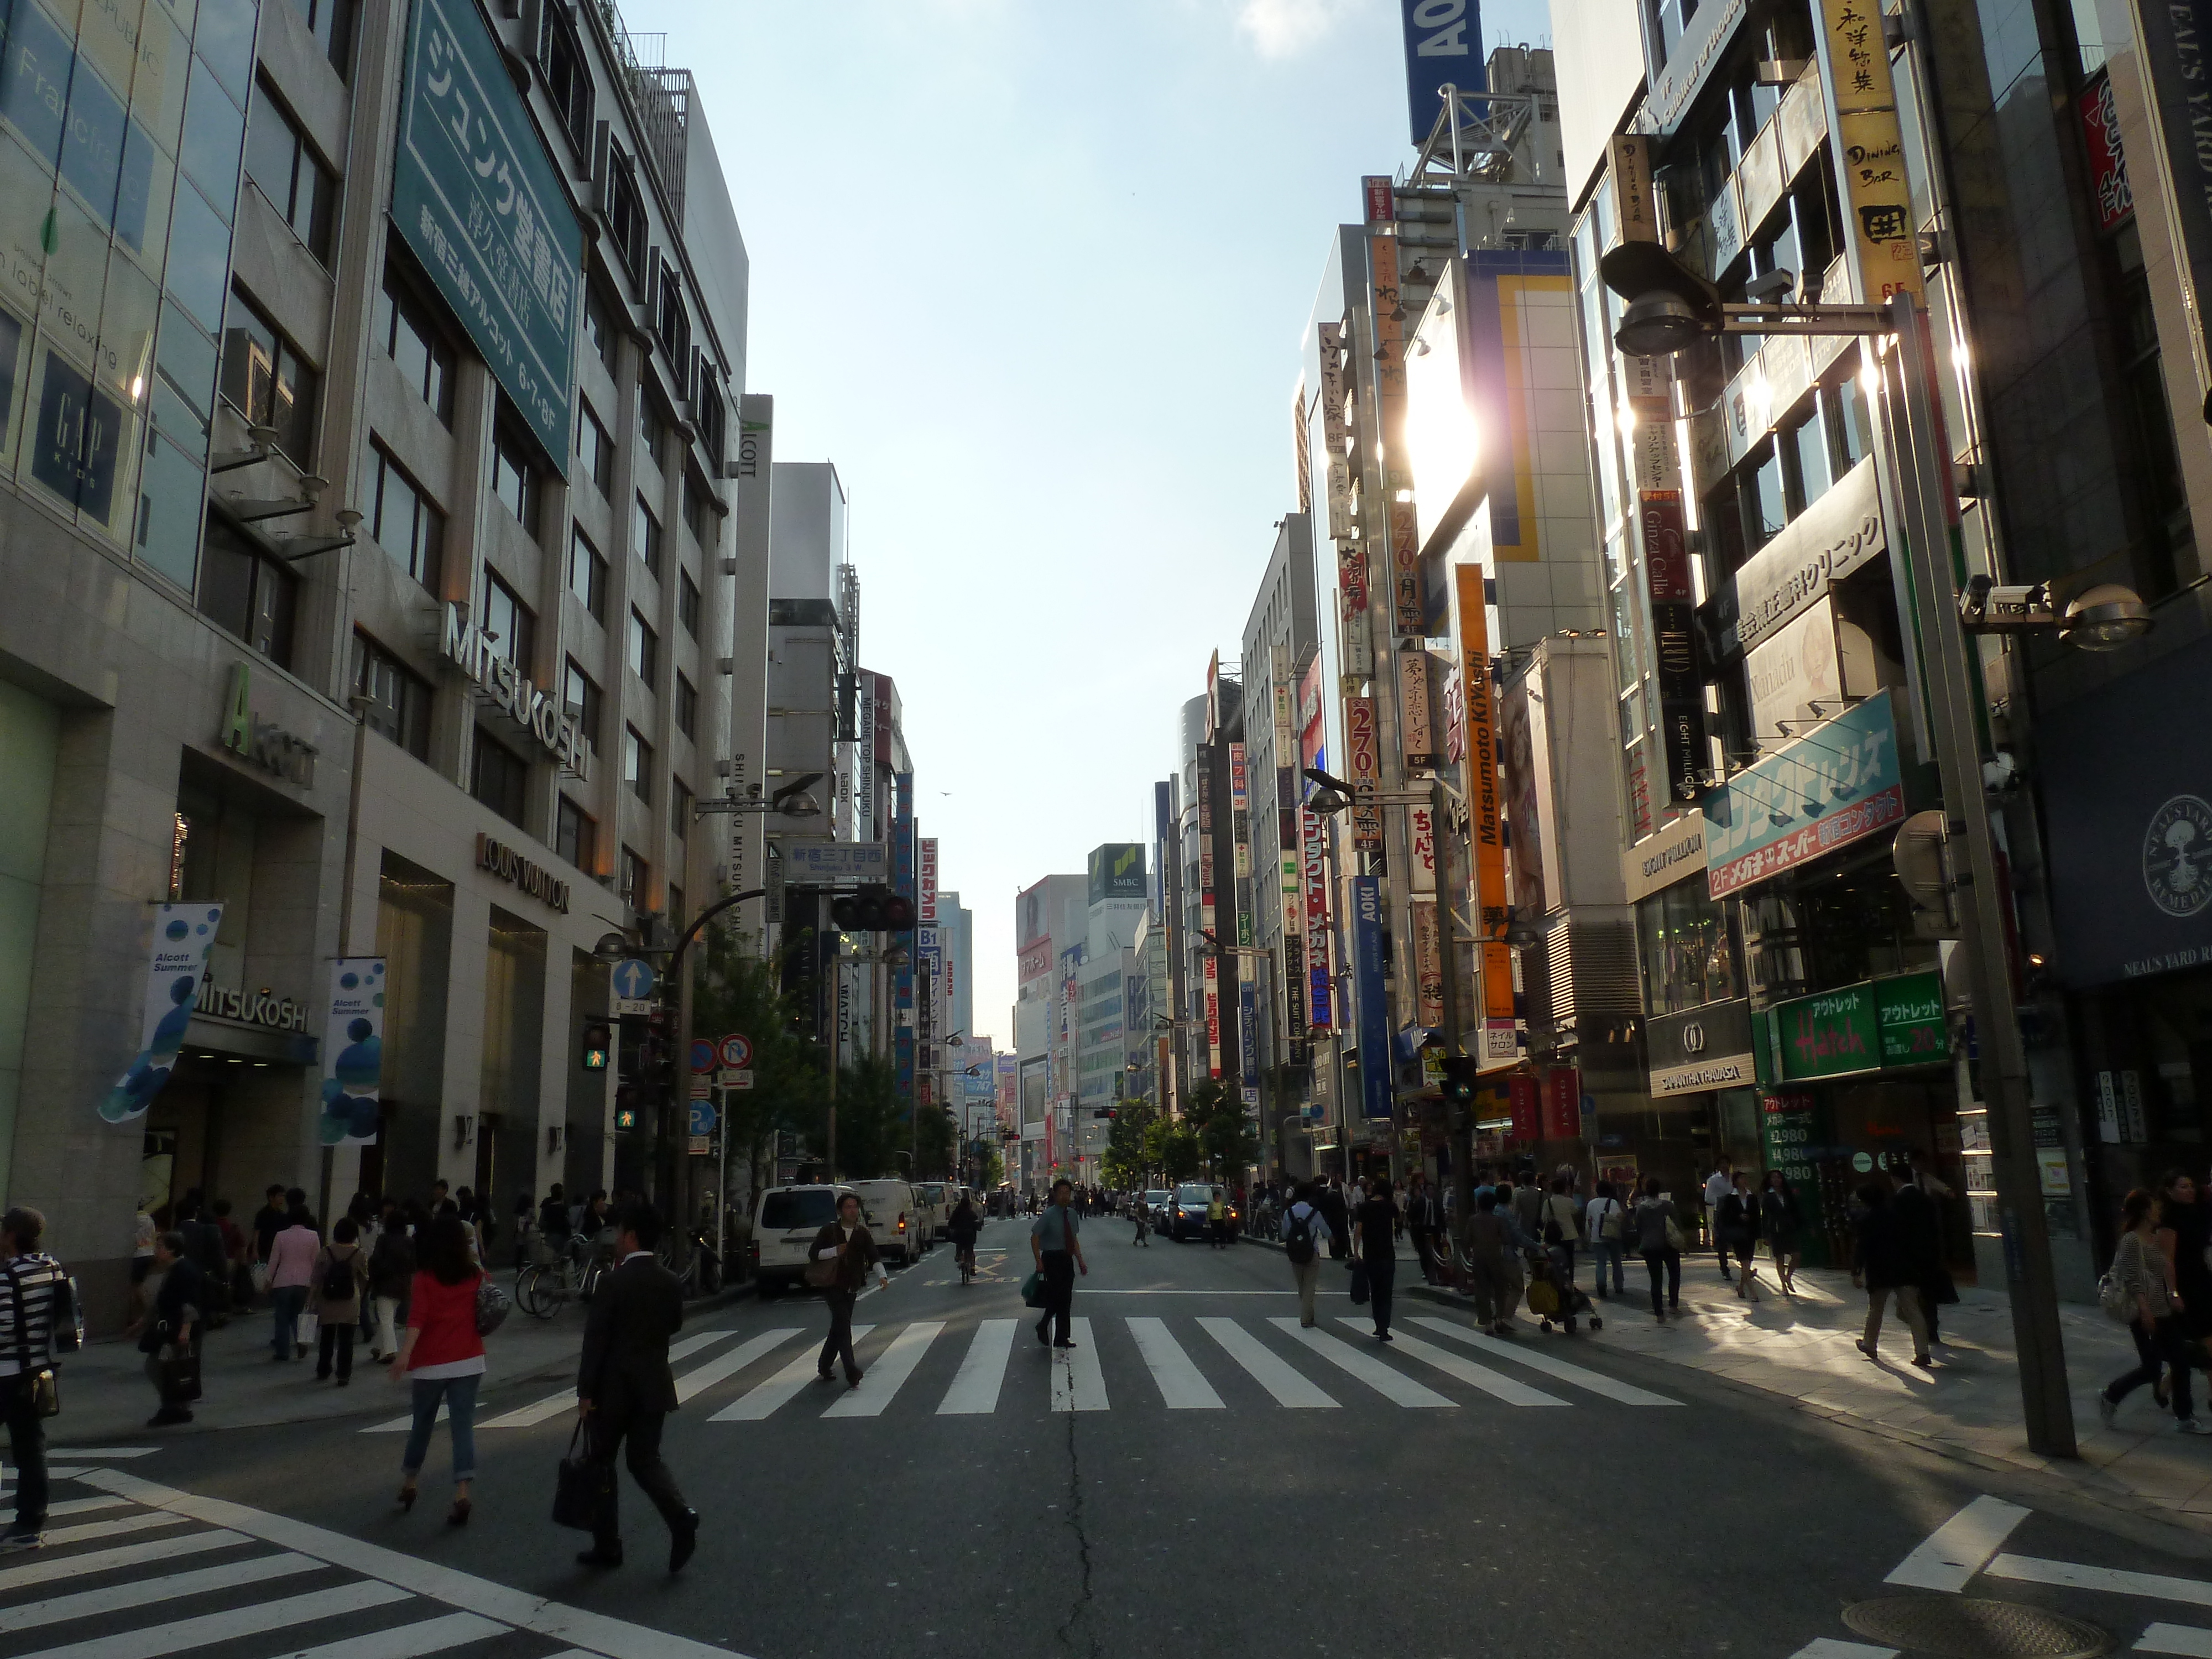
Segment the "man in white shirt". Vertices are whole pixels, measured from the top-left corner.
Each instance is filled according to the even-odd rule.
[[[1310,1186],[1300,1185],[1282,1223],[1282,1237],[1298,1294],[1301,1327],[1311,1328],[1316,1324],[1316,1296],[1321,1247],[1331,1240],[1332,1231],[1321,1212],[1313,1202]]]
[[[1717,1254],[1721,1277],[1724,1282],[1731,1280],[1727,1245],[1721,1241],[1715,1219],[1719,1204],[1733,1188],[1734,1182],[1731,1159],[1725,1153],[1717,1158],[1715,1170],[1705,1182],[1703,1197],[1707,1217],[1709,1233]]]

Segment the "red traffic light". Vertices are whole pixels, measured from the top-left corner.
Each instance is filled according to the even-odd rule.
[[[878,884],[861,886],[851,894],[840,896],[832,902],[831,915],[835,926],[842,932],[899,933],[913,930],[917,921],[914,901]]]

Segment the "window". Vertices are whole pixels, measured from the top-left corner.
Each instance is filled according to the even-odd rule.
[[[663,260],[659,274],[653,322],[654,331],[677,374],[688,383],[691,369],[691,326],[682,296],[681,280],[673,265]]]
[[[205,521],[198,607],[205,616],[281,666],[289,667],[297,581],[288,565],[264,556],[227,524],[211,515]]]
[[[678,729],[685,737],[695,739],[697,708],[697,695],[696,688],[679,670],[676,676],[676,720]]]
[[[266,85],[258,81],[254,86],[246,144],[245,166],[246,174],[319,262],[328,267],[337,198],[337,175],[315,157],[287,112],[274,100]]]
[[[1654,1013],[1673,1013],[1740,995],[1728,923],[1723,908],[1706,896],[1703,881],[1680,882],[1638,902],[1635,908],[1648,1006]]]
[[[311,467],[313,415],[319,379],[294,348],[240,291],[233,290],[226,319],[222,392],[249,423],[275,428],[276,447],[303,471]]]
[[[471,793],[474,799],[519,828],[523,823],[529,771],[527,763],[478,727],[475,733],[471,766]]]
[[[606,307],[596,289],[587,287],[585,293],[584,312],[585,331],[594,354],[611,374],[615,368],[614,350],[617,337]]]
[[[629,668],[650,688],[654,686],[657,676],[658,635],[634,607],[630,613],[627,659]]]
[[[511,425],[503,420],[495,424],[493,447],[493,490],[529,534],[535,536],[538,531],[538,504],[539,480],[536,464],[526,443]]]
[[[634,278],[643,274],[647,242],[646,213],[633,162],[616,144],[609,143],[605,213],[615,249]]]
[[[648,572],[657,580],[660,577],[663,535],[661,526],[641,495],[634,503],[633,539],[637,553]]]
[[[572,528],[572,541],[568,568],[568,587],[593,618],[604,624],[608,565],[579,526]]]
[[[681,923],[686,914],[684,890],[672,882],[668,884],[665,915],[674,921]]]
[[[1771,441],[1765,441],[1754,449],[1741,471],[1745,486],[1742,491],[1747,550],[1753,551],[1765,544],[1788,521],[1781,455]]]
[[[688,840],[689,825],[692,816],[693,793],[679,778],[672,781],[671,806],[672,831],[676,840],[682,842]]]
[[[565,795],[559,798],[556,806],[555,849],[559,856],[575,867],[588,873],[595,872],[597,823]]]
[[[564,5],[549,4],[541,7],[538,61],[561,125],[580,156],[588,156],[592,143],[594,92],[590,70],[574,26]]]
[[[599,750],[602,694],[599,688],[572,659],[566,662],[563,692],[564,714],[576,720],[582,737],[595,752]]]
[[[445,515],[424,497],[415,484],[380,447],[377,447],[374,501],[370,524],[370,535],[415,580],[434,593],[439,586]]]
[[[1790,447],[1796,477],[1797,509],[1800,513],[1824,495],[1832,483],[1830,441],[1820,407],[1817,401],[1812,411],[1802,423],[1784,432],[1783,442]]]
[[[637,399],[639,439],[647,456],[659,468],[667,434],[667,422],[651,396],[641,388]]]
[[[645,860],[631,848],[624,847],[622,852],[622,876],[621,896],[623,901],[634,908],[642,910],[648,906],[650,896],[649,866]]]
[[[686,632],[696,641],[700,635],[702,602],[701,590],[688,571],[679,571],[679,588],[678,604],[678,619]]]
[[[349,80],[355,0],[295,0],[313,36],[342,80]]]
[[[710,497],[687,476],[684,483],[683,505],[685,521],[695,541],[703,549],[711,549],[714,540],[714,517]]]
[[[576,453],[580,466],[604,499],[610,492],[613,476],[614,448],[611,439],[587,403],[580,399]]]
[[[354,643],[354,685],[356,693],[369,702],[363,716],[368,727],[420,760],[428,760],[431,686],[365,634],[356,633]]]
[[[441,423],[451,428],[453,418],[456,355],[427,307],[416,298],[398,273],[387,264],[379,302],[377,336],[409,386],[427,403]]]
[[[534,615],[502,579],[487,568],[483,574],[483,586],[477,611],[478,623],[492,643],[495,652],[510,661],[526,674],[534,655]]]
[[[653,749],[635,727],[625,726],[623,757],[624,785],[640,801],[649,803],[652,798]]]
[[[702,359],[697,398],[699,440],[708,462],[711,476],[722,476],[726,431],[726,379],[718,369]]]

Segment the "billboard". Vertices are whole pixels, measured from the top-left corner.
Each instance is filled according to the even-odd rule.
[[[1094,905],[1113,899],[1144,900],[1147,896],[1145,848],[1139,843],[1107,843],[1094,849],[1090,855],[1088,872],[1088,903]]]
[[[392,185],[392,218],[562,477],[567,477],[582,233],[502,56],[477,7],[464,0],[416,0],[410,16],[400,131]]]
[[[1883,691],[1735,775],[1707,796],[1705,849],[1711,896],[1719,898],[1901,822],[1905,815],[1903,787],[1889,693]]]
[[[1391,1117],[1394,1091],[1389,1018],[1386,982],[1384,931],[1379,878],[1356,875],[1350,878],[1357,1047],[1359,1058],[1364,1115],[1370,1119]]]
[[[1478,0],[1400,0],[1403,28],[1411,141],[1417,148],[1425,141],[1443,111],[1442,88],[1449,83],[1463,90],[1482,88],[1486,79],[1482,52]]]
[[[939,886],[938,877],[938,842],[936,838],[923,838],[919,841],[917,912],[918,920],[923,923],[934,923],[937,919]]]

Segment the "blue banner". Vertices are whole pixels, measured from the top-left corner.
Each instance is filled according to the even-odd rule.
[[[1390,1119],[1394,1098],[1392,1049],[1385,979],[1384,945],[1379,878],[1372,876],[1352,877],[1352,945],[1357,1041],[1364,1115],[1370,1119]]]
[[[1482,89],[1486,84],[1485,58],[1481,46],[1478,0],[1400,0],[1404,33],[1411,136],[1416,148],[1425,142],[1443,109],[1440,90],[1448,83],[1465,91]]]
[[[1705,798],[1705,843],[1711,896],[1715,899],[1777,876],[1851,842],[1894,826],[1905,817],[1903,781],[1889,693],[1885,690],[1738,773]]]

